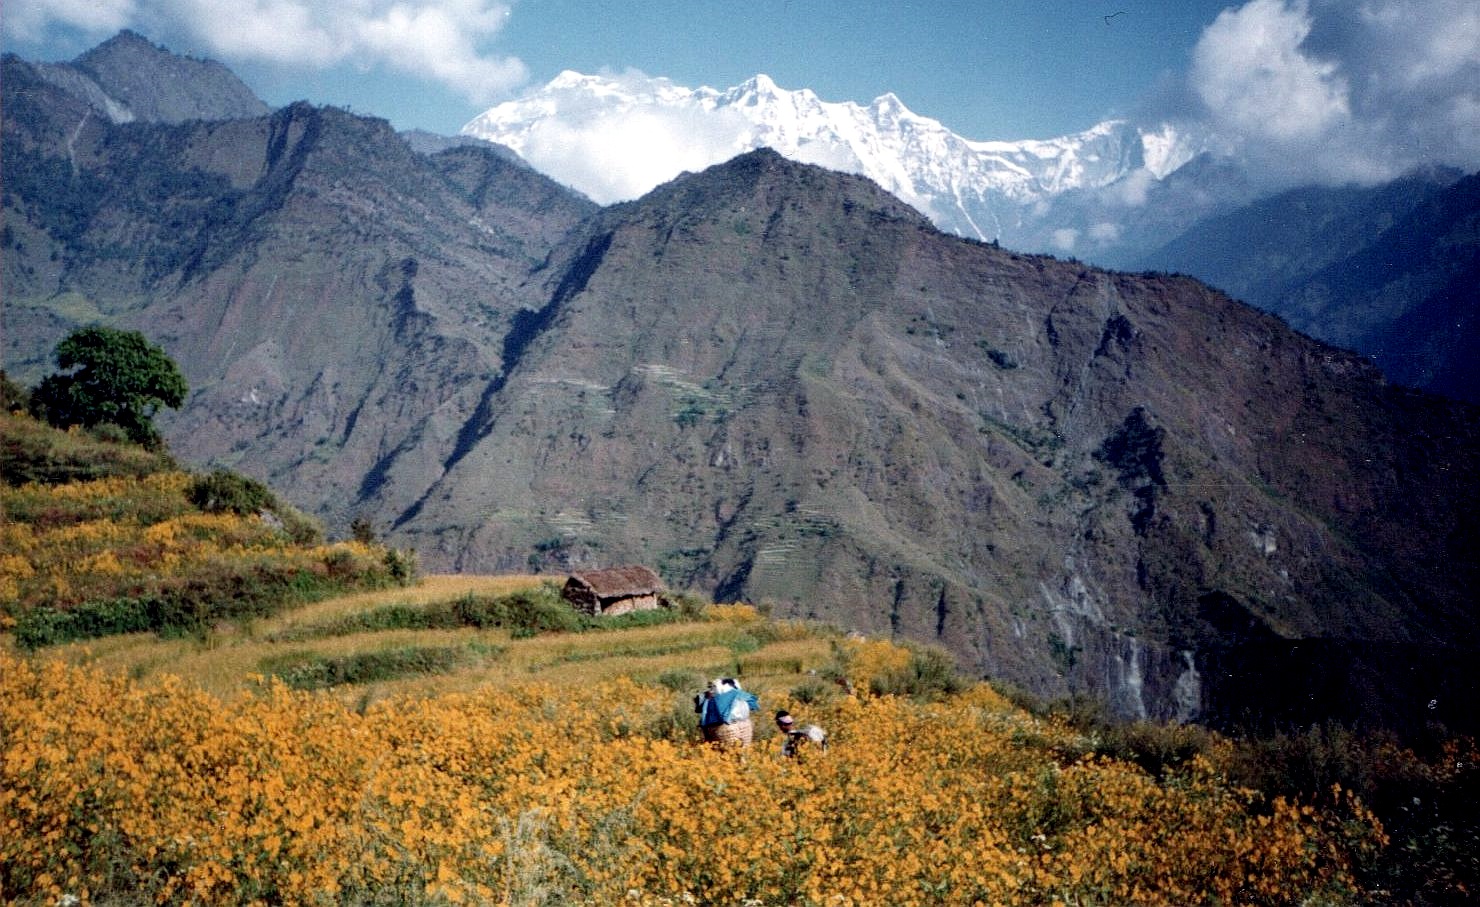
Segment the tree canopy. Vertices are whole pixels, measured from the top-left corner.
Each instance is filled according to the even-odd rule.
[[[160,407],[180,408],[189,388],[173,359],[139,332],[103,327],[90,327],[74,331],[56,347],[55,356],[62,371],[46,377],[33,393],[32,403],[36,413],[57,427],[115,424],[124,430],[132,441],[151,446],[157,445],[160,439],[152,420]]]

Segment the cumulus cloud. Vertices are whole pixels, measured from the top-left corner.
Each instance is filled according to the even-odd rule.
[[[1102,190],[1102,194],[1108,201],[1128,207],[1137,208],[1145,205],[1151,188],[1155,185],[1157,178],[1148,168],[1139,168]]]
[[[1223,12],[1204,32],[1194,50],[1187,82],[1216,141],[1264,172],[1272,181],[1372,182],[1393,177],[1422,163],[1439,163],[1468,168],[1480,166],[1480,4],[1470,0],[1255,0]]]
[[[1191,79],[1200,97],[1222,121],[1245,133],[1260,133],[1276,141],[1307,140],[1320,135],[1350,115],[1348,86],[1335,62],[1315,59],[1302,50],[1312,25],[1304,0],[1291,6],[1283,0],[1254,0],[1242,8],[1224,10],[1202,36],[1194,50]]]
[[[744,124],[717,114],[693,110],[644,109],[629,111],[606,111],[574,123],[550,118],[533,126],[520,152],[529,163],[543,172],[559,174],[561,179],[603,205],[634,198],[683,171],[696,171],[730,158],[744,150],[743,138]]]
[[[24,41],[41,41],[49,28],[55,25],[90,33],[105,33],[120,30],[132,22],[137,13],[137,4],[132,0],[10,0],[6,3],[2,22],[6,32]]]
[[[633,69],[620,74],[607,73],[589,77],[567,72],[533,95],[489,110],[464,129],[508,144],[533,166],[604,204],[633,199],[684,171],[697,171],[750,149],[751,125],[738,111],[698,101],[694,92]],[[507,122],[515,125],[512,134],[500,131]]]
[[[335,4],[304,0],[32,0],[12,0],[7,4],[5,29],[24,40],[38,40],[54,27],[75,29],[98,37],[125,27],[136,27],[154,36],[179,36],[200,44],[213,55],[229,60],[318,68],[347,64],[370,68],[379,66],[442,83],[478,105],[498,98],[528,78],[524,64],[516,58],[491,54],[481,47],[498,35],[509,15],[509,4],[500,0],[349,0]]]

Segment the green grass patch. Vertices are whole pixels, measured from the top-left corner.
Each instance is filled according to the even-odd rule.
[[[337,656],[327,656],[309,651],[289,653],[264,659],[259,663],[262,673],[279,678],[290,687],[301,690],[318,690],[344,685],[351,685],[393,680],[409,677],[451,673],[473,661],[497,657],[503,650],[497,646],[471,645],[459,647],[439,646],[409,646]]]
[[[531,672],[536,672],[555,665],[597,661],[615,658],[643,658],[668,656],[712,648],[715,644],[711,641],[703,640],[695,642],[675,643],[660,645],[621,645],[594,650],[562,652],[551,659],[530,665]]]
[[[271,617],[290,607],[388,583],[385,577],[366,574],[336,575],[299,566],[266,562],[233,564],[208,573],[177,578],[152,591],[139,595],[87,602],[66,610],[43,607],[24,612],[18,619],[14,631],[17,646],[26,650],[122,633],[153,632],[166,636],[202,635],[220,621]]]

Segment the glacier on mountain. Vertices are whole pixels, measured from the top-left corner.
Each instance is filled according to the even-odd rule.
[[[1068,194],[1118,187],[1109,197],[1131,206],[1143,202],[1149,187],[1180,168],[1199,153],[1197,142],[1170,124],[1147,130],[1119,120],[1106,121],[1077,134],[1044,140],[976,141],[963,138],[933,119],[913,113],[893,94],[884,94],[868,105],[822,101],[812,90],[785,90],[763,74],[723,91],[705,87],[691,89],[638,73],[595,77],[566,70],[538,91],[489,109],[462,128],[464,134],[506,145],[544,172],[604,204],[634,198],[685,170],[695,171],[764,145],[792,159],[867,176],[932,219],[942,229],[981,240],[1029,239],[1037,229],[1045,236],[1108,236],[1109,230],[1078,229],[1055,223],[1039,224],[1053,201]]]

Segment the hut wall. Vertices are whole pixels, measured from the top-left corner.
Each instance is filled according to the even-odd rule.
[[[655,610],[659,608],[659,596],[655,593],[645,595],[633,596],[603,600],[599,613],[603,616],[615,616],[636,611]]]

